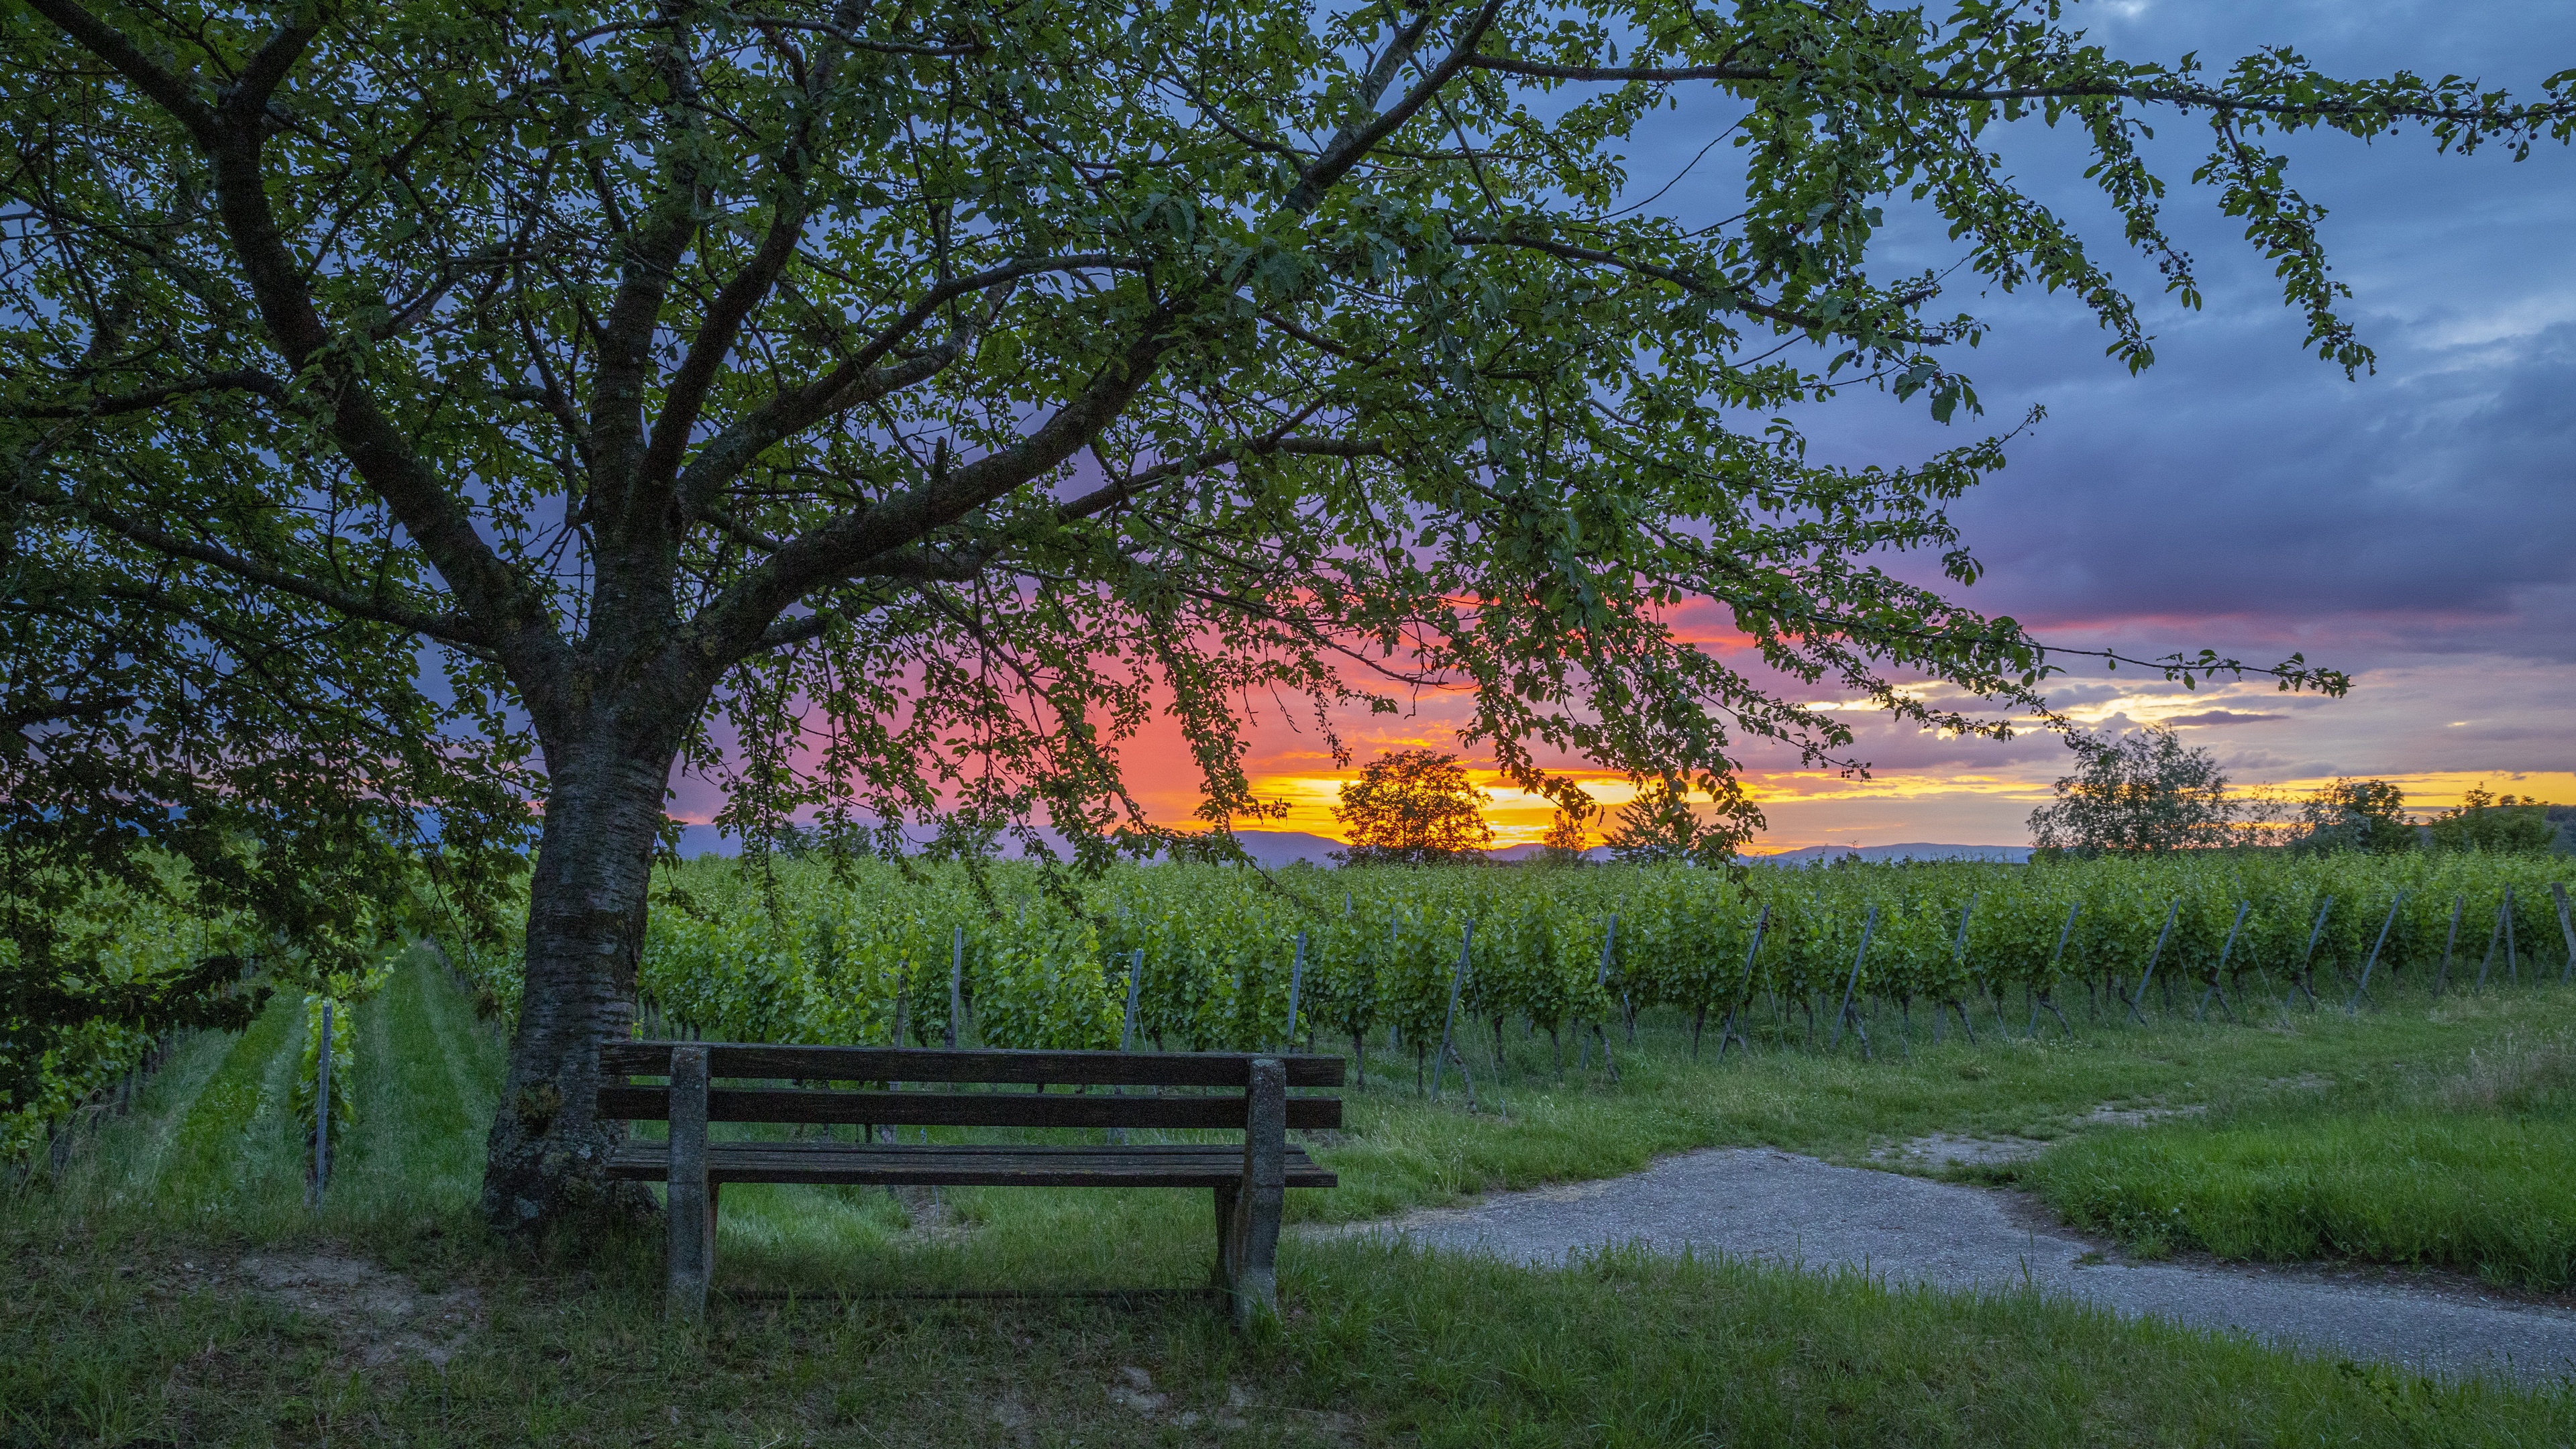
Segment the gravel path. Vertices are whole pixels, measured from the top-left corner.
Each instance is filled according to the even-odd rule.
[[[2470,1290],[2344,1280],[2312,1267],[2277,1270],[2116,1261],[2058,1227],[2033,1223],[2019,1201],[2003,1193],[1872,1170],[1846,1168],[1774,1150],[1718,1149],[1672,1157],[1633,1177],[1494,1196],[1474,1206],[1335,1230],[1355,1234],[1395,1234],[1437,1249],[1485,1252],[1534,1265],[1558,1262],[1571,1250],[1636,1242],[1664,1252],[1689,1248],[1817,1268],[1856,1267],[1890,1280],[1959,1288],[2034,1285],[2134,1314],[2146,1314],[2448,1375],[2491,1373],[2522,1380],[2563,1380],[2576,1370],[2576,1311],[2489,1298]]]

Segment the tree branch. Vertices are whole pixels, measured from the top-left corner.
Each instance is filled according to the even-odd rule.
[[[181,124],[216,164],[219,213],[278,352],[299,370],[311,363],[328,342],[328,331],[314,309],[299,265],[280,237],[260,166],[266,100],[311,37],[290,29],[270,38],[245,76],[260,97],[260,110],[238,125],[199,98],[189,80],[156,64],[127,38],[72,0],[29,0],[77,44],[125,76]],[[391,424],[356,385],[333,388],[333,430],[352,463],[387,502],[462,600],[476,624],[515,634],[552,633],[542,606],[476,535],[460,507],[401,445]],[[259,567],[226,554],[221,561],[189,552],[198,547],[172,537],[180,553],[333,607],[352,602],[364,616],[464,642],[466,631],[454,616],[388,615],[372,605],[273,570],[266,579],[233,566]],[[28,416],[97,416],[146,409],[180,394],[150,389],[103,407],[27,410]],[[264,393],[277,386],[275,378],[248,371],[213,378]]]
[[[1303,215],[1320,203],[1324,195],[1379,142],[1423,107],[1473,58],[1473,52],[1501,10],[1503,0],[1487,0],[1450,53],[1398,102],[1362,126],[1342,128],[1313,164],[1307,167],[1283,206],[1290,214]],[[1374,107],[1405,60],[1409,60],[1431,21],[1428,11],[1394,41],[1372,70],[1365,92],[1364,104]]]
[[[696,185],[684,165],[676,165],[664,178],[664,190],[634,233],[626,241],[619,285],[597,335],[598,352],[588,430],[593,449],[592,497],[608,505],[603,523],[612,531],[623,531],[625,508],[645,445],[643,407],[647,379],[654,367],[653,343],[670,281],[698,226]]]
[[[978,41],[961,44],[929,44],[868,39],[831,23],[765,15],[749,15],[732,17],[747,26],[800,30],[827,35],[855,49],[881,54],[937,58],[966,57],[985,53],[990,47]],[[566,44],[577,45],[610,33],[665,27],[679,22],[671,18],[653,20],[613,22],[592,27],[567,38]]]
[[[1040,273],[1100,269],[1140,269],[1143,261],[1106,253],[1018,260],[937,284],[834,370],[800,388],[772,397],[703,445],[678,477],[678,494],[683,509],[693,516],[764,450],[834,414],[925,380],[952,361],[957,349],[939,350],[891,368],[878,369],[878,362],[954,300]]]
[[[215,391],[248,391],[274,402],[284,402],[290,390],[283,380],[254,368],[221,372],[145,388],[135,392],[93,398],[83,403],[35,405],[11,409],[12,416],[31,419],[81,419],[118,416],[150,410],[177,399]]]
[[[658,489],[676,486],[681,452],[700,414],[706,396],[749,317],[793,259],[808,215],[800,199],[796,206],[781,204],[751,261],[718,291],[665,391],[663,403],[635,471],[640,482]]]
[[[1850,326],[1763,303],[1750,292],[1730,284],[1714,284],[1673,268],[1623,258],[1612,252],[1542,238],[1453,232],[1452,241],[1461,246],[1506,246],[1540,251],[1567,260],[1607,266],[1665,281],[1694,294],[1721,300],[1738,310],[1801,330],[1849,335]],[[1928,289],[1890,299],[1899,309],[1916,304],[1934,294]],[[1891,332],[1897,340],[1928,346],[1944,339],[1923,334]]]
[[[120,512],[47,489],[52,496],[44,501],[64,508],[126,540],[158,554],[201,563],[257,585],[287,593],[355,617],[373,620],[466,649],[489,648],[492,639],[474,620],[456,613],[434,614],[316,582],[201,541],[184,538]]]
[[[76,43],[124,75],[182,124],[214,163],[220,217],[275,347],[290,365],[301,371],[322,357],[331,337],[313,302],[301,265],[282,238],[267,189],[263,160],[266,102],[311,38],[292,26],[264,44],[233,94],[259,98],[259,110],[239,117],[206,105],[189,81],[152,61],[126,37],[72,0],[29,0]],[[561,647],[542,597],[497,557],[475,531],[460,503],[405,446],[400,433],[356,381],[335,361],[330,396],[333,434],[355,469],[386,501],[489,639],[544,656]],[[522,657],[530,679],[545,677],[538,659]]]
[[[272,34],[251,57],[232,86],[226,88],[220,101],[235,124],[258,124],[265,115],[270,99],[321,29],[313,20],[319,7],[307,7],[299,23],[287,25]]]
[[[686,667],[722,666],[756,648],[768,623],[813,588],[860,573],[872,561],[919,542],[933,532],[1057,467],[1080,450],[1128,405],[1175,340],[1167,331],[1171,315],[1160,311],[1143,320],[1137,339],[1078,394],[1020,442],[856,512],[841,515],[805,533],[724,590],[672,649],[679,655],[698,655]]]
[[[2519,107],[2509,113],[2455,106],[2423,106],[2334,99],[2296,101],[2259,99],[2205,86],[2121,84],[2107,80],[2044,86],[1968,87],[1924,87],[1911,92],[1922,99],[1965,103],[2028,100],[2126,99],[2229,112],[2326,117],[2383,116],[2416,121],[2525,126],[2576,116],[2576,100]],[[1667,83],[1697,80],[1745,83],[1796,80],[1772,67],[1735,63],[1666,67],[1565,65],[1483,53],[1465,62],[1474,68],[1541,79],[1610,83]]]
[[[1059,523],[1082,520],[1124,502],[1155,486],[1245,457],[1275,454],[1348,458],[1391,456],[1383,445],[1328,438],[1300,438],[1275,435],[1200,452],[1188,458],[1164,462],[1110,483],[1063,504],[1058,511]]]
[[[29,7],[50,20],[81,46],[130,80],[184,126],[201,147],[211,149],[221,129],[219,114],[200,97],[191,79],[163,68],[114,28],[73,0],[27,0]]]
[[[88,718],[111,714],[136,704],[135,696],[118,695],[86,699],[59,699],[25,706],[12,710],[0,710],[0,731],[17,734],[32,726],[70,719]]]

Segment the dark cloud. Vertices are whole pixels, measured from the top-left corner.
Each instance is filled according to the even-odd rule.
[[[2287,719],[2287,715],[2272,713],[2244,713],[2225,710],[2212,710],[2193,714],[2168,716],[2161,722],[2170,726],[2203,726],[2252,723]]]
[[[2323,230],[2354,319],[2381,357],[2377,371],[2352,380],[2305,350],[2303,319],[2282,306],[2277,278],[2188,176],[2209,132],[2175,117],[2146,149],[2174,187],[2161,216],[2195,262],[2207,305],[2193,312],[2161,294],[2152,267],[2123,249],[2116,219],[2083,177],[2081,136],[2024,123],[1987,133],[2014,175],[2085,232],[2096,256],[2136,289],[2159,362],[2139,377],[2104,356],[2105,335],[2077,303],[2044,293],[1980,294],[1960,278],[1942,301],[1983,315],[1997,330],[1966,363],[1988,408],[1984,421],[1937,428],[1916,405],[1855,393],[1798,412],[1822,455],[1853,463],[1902,463],[1961,441],[1966,427],[2004,428],[2038,405],[2049,416],[2013,446],[2011,465],[1963,500],[1953,515],[1990,572],[1968,599],[2069,643],[2115,644],[2153,654],[2208,646],[2265,663],[2295,650],[2351,670],[2437,653],[2576,661],[2576,270],[2565,238],[2576,233],[2576,153],[2548,144],[2520,164],[2493,147],[2473,157],[2442,156],[2418,133],[2363,144],[2333,135],[2266,139],[2292,156],[2291,182],[2332,209]],[[2468,8],[2378,0],[2244,5],[2212,0],[2135,0],[2071,13],[2117,55],[2170,60],[2195,50],[2215,69],[2266,44],[2287,44],[2340,75],[2463,73],[2532,97],[2545,75],[2576,60],[2576,6],[2503,2]],[[1959,254],[1942,227],[1898,204],[1881,258],[1888,273],[1948,266]],[[1660,128],[1635,167],[1642,191],[1658,184],[1705,139],[1709,114],[1685,107]],[[1724,154],[1703,162],[1680,192],[1713,213],[1732,198]],[[1907,561],[1901,571],[1933,582],[1930,561]]]

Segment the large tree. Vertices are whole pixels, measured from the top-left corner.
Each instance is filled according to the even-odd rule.
[[[1688,862],[1712,868],[1729,863],[1741,838],[1721,825],[1713,826],[1692,806],[1686,781],[1660,777],[1641,782],[1633,799],[1617,811],[1615,825],[1603,842],[1621,862],[1650,864]],[[1722,821],[1727,801],[1721,797],[1716,811]]]
[[[1474,858],[1492,843],[1493,833],[1482,812],[1491,796],[1476,787],[1455,756],[1427,748],[1395,750],[1367,763],[1358,778],[1341,786],[1333,814],[1348,834],[1347,863],[1428,864]]]
[[[2502,854],[2545,853],[2562,846],[2561,828],[2551,817],[2556,808],[2530,796],[2518,801],[2512,794],[2496,795],[2481,784],[2467,790],[2459,807],[2439,814],[2429,821],[2428,842],[2434,849]]]
[[[2131,299],[2057,213],[2018,188],[1989,146],[2007,122],[2073,125],[2096,180],[2166,288],[2196,298],[2138,139],[2158,114],[2207,128],[2202,178],[2279,272],[2320,353],[2365,367],[2277,132],[2426,130],[2451,150],[2567,137],[2576,103],[2519,104],[2456,79],[2337,81],[2276,50],[2221,72],[2112,58],[2040,3],[1970,0],[1951,19],[1846,0],[1197,6],[824,0],[217,4],[196,0],[11,0],[0,55],[9,154],[0,271],[0,410],[30,463],[8,478],[11,526],[394,631],[422,646],[428,688],[531,726],[543,775],[523,1010],[489,1156],[486,1208],[500,1224],[536,1228],[599,1196],[596,1046],[626,1029],[652,854],[675,761],[725,776],[735,824],[772,830],[793,811],[892,848],[905,824],[1050,825],[1087,861],[1152,839],[1120,785],[1119,743],[1159,708],[1180,720],[1216,822],[1262,814],[1240,767],[1243,700],[1396,708],[1411,689],[1458,686],[1474,699],[1465,737],[1517,781],[1580,804],[1542,750],[1717,791],[1747,736],[1847,764],[1848,729],[1774,683],[1830,681],[1929,727],[2002,729],[1899,687],[1927,676],[2012,707],[2035,705],[2047,658],[2023,630],[1881,571],[1888,553],[1928,549],[1960,584],[1977,576],[1944,508],[2004,454],[1987,438],[1897,470],[1819,466],[1779,413],[1856,386],[1973,414],[1954,356],[1981,334],[1939,280],[1869,266],[1891,197],[1937,212],[1980,281],[2072,292],[2133,367],[2152,357]],[[1641,121],[1689,91],[1713,94],[1741,157],[1742,200],[1687,226],[1627,177],[1617,152]],[[1672,610],[1713,599],[1757,649],[1751,673],[1676,636]],[[1728,793],[1737,835],[1760,816]]]
[[[408,636],[217,572],[180,570],[148,554],[100,551],[79,531],[40,526],[14,491],[0,498],[0,1116],[38,1104],[51,1089],[77,1085],[102,1023],[149,1035],[184,1026],[240,1026],[266,990],[236,990],[247,967],[289,982],[354,969],[372,960],[387,928],[419,924],[417,905],[437,901],[440,928],[493,929],[494,886],[516,865],[529,823],[513,739],[419,691]],[[154,899],[231,923],[238,948],[181,961],[120,940],[121,904]],[[0,456],[12,478],[39,469],[50,438],[41,430]],[[422,851],[421,812],[435,810],[444,848]]]
[[[2403,788],[2388,780],[2339,778],[2314,792],[2300,810],[2305,830],[2302,844],[2313,849],[2384,854],[2408,852],[2419,844],[2419,829],[2405,812]]]
[[[2075,772],[2054,782],[2055,802],[2032,811],[2029,822],[2036,848],[2088,854],[2141,854],[2234,844],[2239,802],[2231,796],[2227,777],[2208,750],[2186,746],[2172,727],[2152,726],[2117,736],[2073,731],[2066,740],[2077,761]]]

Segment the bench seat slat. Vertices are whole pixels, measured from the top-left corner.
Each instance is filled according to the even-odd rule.
[[[1247,1110],[1244,1096],[1154,1098],[1019,1092],[1002,1093],[849,1091],[786,1088],[712,1088],[708,1093],[708,1121],[723,1122],[1099,1128],[1104,1127],[1242,1129]],[[662,1086],[610,1087],[600,1089],[598,1114],[602,1117],[629,1120],[668,1120],[668,1089]],[[1287,1126],[1298,1129],[1331,1129],[1343,1125],[1340,1099],[1292,1098],[1287,1102]]]
[[[1243,1150],[1236,1146],[1154,1145],[1062,1147],[997,1144],[868,1144],[793,1142],[711,1142],[706,1146],[710,1182],[879,1185],[1213,1187],[1240,1181],[1244,1168]],[[668,1176],[668,1151],[663,1142],[633,1139],[620,1144],[607,1164],[609,1177],[659,1182]],[[1327,1188],[1337,1185],[1337,1175],[1316,1165],[1302,1149],[1292,1146],[1286,1152],[1286,1186]]]
[[[1341,1057],[1282,1053],[1177,1053],[868,1047],[707,1043],[711,1079],[761,1079],[1094,1085],[1243,1087],[1251,1060],[1273,1055],[1285,1064],[1288,1087],[1338,1087],[1344,1083],[1344,1061]],[[601,1068],[606,1076],[666,1074],[674,1041],[611,1042],[601,1048]]]

